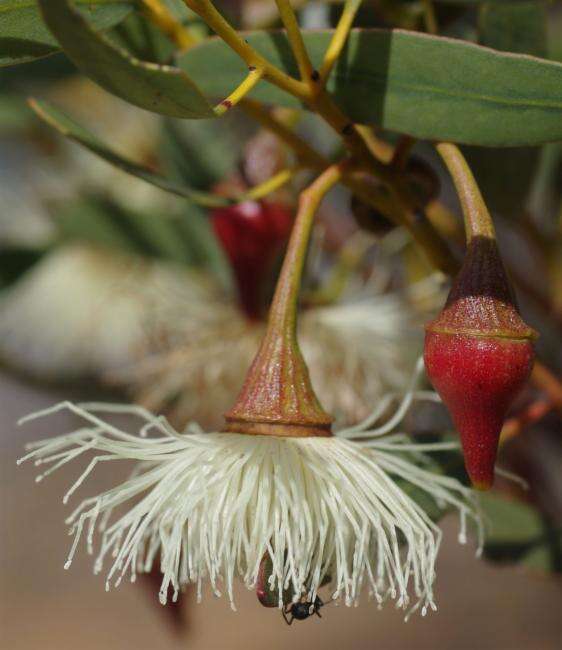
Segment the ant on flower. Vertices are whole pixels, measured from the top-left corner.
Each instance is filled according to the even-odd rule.
[[[305,620],[315,614],[320,618],[323,618],[319,612],[320,608],[324,606],[324,602],[317,595],[314,602],[307,601],[304,597],[299,601],[294,603],[288,603],[282,611],[282,615],[287,624],[291,625],[295,619],[298,620]]]

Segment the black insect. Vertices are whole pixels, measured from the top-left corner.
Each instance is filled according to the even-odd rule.
[[[314,614],[321,618],[323,618],[319,612],[320,608],[324,606],[323,602],[317,595],[314,602],[314,603],[302,599],[295,603],[290,603],[282,610],[282,614],[287,624],[291,625],[294,620],[305,620]]]

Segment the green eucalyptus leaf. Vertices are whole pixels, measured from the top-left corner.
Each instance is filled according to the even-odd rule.
[[[110,39],[97,31],[93,27],[68,0],[38,0],[45,23],[56,37],[65,53],[79,69],[108,91],[137,106],[153,112],[175,117],[190,118],[213,117],[212,108],[199,89],[185,73],[179,69],[141,61],[113,43]]]
[[[437,522],[441,520],[450,510],[450,508],[444,508],[439,505],[432,496],[431,496],[423,489],[409,482],[402,479],[395,479],[395,483],[429,516],[432,521]]]
[[[202,190],[206,190],[222,180],[235,171],[244,142],[245,131],[239,120],[239,115],[231,112],[220,120],[182,121],[169,119],[164,121],[161,146],[163,166],[167,174],[175,181]]]
[[[149,258],[154,258],[196,267],[203,267],[212,272],[225,288],[231,287],[230,270],[226,259],[213,233],[206,215],[198,206],[189,205],[182,211],[169,216],[130,210],[110,200],[93,196],[89,196],[60,206],[53,214],[60,240],[85,242],[105,249],[116,250]]]
[[[161,0],[161,1],[176,19],[183,23],[191,22],[200,18],[193,11],[188,8],[184,0]]]
[[[122,229],[102,203],[96,199],[89,197],[85,197],[74,201],[68,202],[59,207],[53,215],[53,219],[57,227],[60,239],[64,241],[73,241],[86,242],[102,248],[119,250],[130,253],[138,253],[138,244]]]
[[[562,530],[554,530],[549,533],[546,540],[533,546],[521,559],[521,563],[528,568],[534,570],[552,573],[562,573]]]
[[[0,0],[0,67],[29,62],[52,54],[60,51],[60,46],[45,24],[41,16],[38,0]],[[92,25],[99,30],[106,30],[116,25],[130,14],[134,5],[134,0],[76,0],[76,5],[82,15],[86,16]]]
[[[228,260],[214,233],[206,211],[196,204],[187,204],[183,212],[178,218],[176,228],[177,237],[189,248],[194,264],[205,268],[212,272],[222,288],[230,292],[233,291],[232,269]]]
[[[112,41],[117,45],[123,48],[136,58],[161,64],[169,63],[175,51],[175,46],[167,36],[141,14],[136,13],[129,16],[121,23],[114,28],[109,35]]]
[[[523,148],[499,149],[467,148],[465,153],[478,181],[490,208],[508,217],[521,217],[526,207],[526,200],[531,188],[532,181],[540,156],[539,148]],[[546,12],[543,2],[523,0],[508,0],[502,4],[487,2],[480,6],[479,15],[479,43],[499,50],[539,56],[547,56]]]
[[[194,261],[189,249],[177,235],[177,219],[166,216],[129,209],[109,199],[92,196],[88,196],[59,207],[54,216],[60,239],[64,241],[77,241],[112,250],[117,250],[144,257],[189,264]]]
[[[492,493],[481,495],[480,500],[487,527],[484,552],[487,559],[497,562],[510,563],[517,563],[535,570],[554,572],[562,572],[562,531],[549,523],[533,505]]]
[[[39,117],[66,137],[81,145],[107,162],[138,178],[158,187],[163,190],[208,207],[216,207],[225,205],[226,201],[219,197],[196,190],[189,186],[170,180],[147,167],[139,164],[117,153],[106,145],[90,132],[72,120],[62,112],[48,103],[43,101],[31,100],[30,105]]]
[[[517,544],[523,544],[530,543],[544,535],[544,526],[540,514],[531,505],[492,493],[487,493],[480,496],[480,503],[487,526],[486,535],[486,545]]]
[[[115,153],[90,133],[46,102],[31,101],[32,107],[38,115],[62,134],[85,147],[111,164],[166,191],[187,199],[189,203],[175,220],[173,234],[167,225],[150,224],[147,216],[137,217],[134,230],[123,226],[131,221],[124,220],[122,210],[118,215],[97,202],[89,201],[72,209],[70,214],[60,216],[59,225],[67,237],[86,240],[102,246],[108,246],[146,255],[165,255],[169,259],[207,268],[213,273],[225,288],[231,287],[231,274],[228,262],[214,235],[203,207],[223,206],[226,202],[222,198],[199,191],[183,183],[170,180]],[[160,248],[156,251],[152,249],[156,245]]]
[[[127,239],[132,250],[142,256],[185,264],[193,264],[194,258],[188,246],[177,235],[177,219],[157,213],[129,209],[112,201],[98,199],[99,206]]]
[[[13,135],[26,129],[33,123],[33,114],[29,109],[25,101],[22,97],[9,93],[0,94],[0,135],[7,134]]]
[[[341,107],[357,123],[375,123],[384,128],[424,139],[443,140],[488,146],[532,145],[562,138],[562,64],[536,58],[499,52],[463,41],[400,30],[356,29],[351,32],[348,44],[330,77],[328,87]],[[221,40],[214,38],[206,40],[179,57],[178,63],[208,95],[219,98],[227,95],[246,73],[245,65]],[[252,32],[244,35],[248,42],[272,62],[291,74],[298,73],[284,32]],[[252,93],[253,97],[266,103],[291,107],[300,106],[294,98],[269,84],[260,84]],[[331,31],[304,32],[304,38],[314,64],[319,65],[333,35]]]
[[[193,259],[189,249],[177,235],[175,219],[159,215],[130,210],[109,199],[90,196],[72,202],[60,208],[54,215],[60,238],[64,241],[77,241],[84,242],[108,249],[118,250],[148,258],[153,258],[189,264]]]

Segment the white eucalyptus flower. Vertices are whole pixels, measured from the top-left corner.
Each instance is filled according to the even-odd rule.
[[[263,556],[268,553],[273,563],[268,586],[277,594],[280,608],[287,588],[296,599],[304,596],[313,603],[319,588],[329,579],[333,599],[356,605],[364,586],[379,605],[391,598],[400,609],[436,609],[433,589],[442,532],[420,505],[399,486],[405,482],[431,497],[440,509],[456,508],[460,516],[459,542],[465,543],[467,518],[475,519],[481,544],[481,525],[473,493],[455,479],[430,471],[426,452],[453,448],[451,443],[419,444],[399,433],[380,439],[396,427],[414,398],[434,398],[434,394],[415,393],[412,386],[393,418],[378,429],[371,426],[389,406],[390,398],[383,400],[370,419],[333,437],[296,438],[232,433],[205,433],[193,423],[182,432],[175,431],[163,416],[156,417],[141,407],[91,403],[76,405],[66,402],[24,418],[22,422],[67,409],[84,420],[84,426],[73,432],[32,444],[25,459],[34,459],[36,465],[51,464],[37,481],[85,453],[95,455],[64,497],[65,502],[79,488],[98,463],[123,459],[136,463],[130,478],[101,494],[84,500],[67,519],[74,540],[65,567],[70,566],[82,535],[86,537],[88,553],[93,553],[96,534],[101,536],[94,569],[97,574],[107,565],[106,586],[118,585],[127,573],[134,582],[137,572],[148,572],[158,562],[162,573],[160,601],[165,604],[171,587],[174,601],[185,584],[197,583],[199,598],[206,582],[217,596],[225,592],[233,608],[236,577],[249,589],[255,589]],[[141,419],[138,434],[127,433],[101,417],[102,413],[132,414]]]

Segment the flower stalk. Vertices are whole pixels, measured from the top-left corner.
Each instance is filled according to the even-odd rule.
[[[226,431],[241,433],[298,437],[313,436],[330,436],[332,419],[322,408],[313,390],[307,368],[298,344],[296,327],[298,299],[306,256],[315,214],[323,198],[334,185],[340,181],[350,162],[345,161],[327,168],[300,196],[299,208],[271,306],[266,334],[246,378],[244,385],[235,405],[226,415]]]

